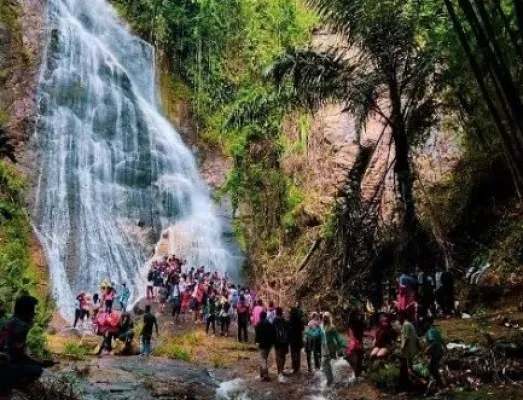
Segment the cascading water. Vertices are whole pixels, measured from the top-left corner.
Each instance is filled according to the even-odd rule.
[[[73,294],[81,290],[94,290],[105,277],[117,283],[131,282],[133,297],[140,295],[143,285],[140,272],[149,255],[148,248],[156,236],[166,227],[176,224],[184,242],[180,245],[189,266],[204,265],[209,268],[224,271],[234,265],[234,259],[222,240],[222,225],[217,217],[207,189],[200,180],[193,156],[174,129],[160,114],[157,108],[153,47],[127,32],[111,6],[105,0],[49,0],[49,41],[42,71],[40,89],[40,116],[35,138],[41,151],[41,169],[36,202],[36,228],[46,250],[56,301],[63,315],[70,316],[74,300]]]

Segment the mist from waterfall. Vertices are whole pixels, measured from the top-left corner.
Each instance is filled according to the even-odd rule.
[[[40,114],[35,136],[41,155],[41,169],[37,193],[35,226],[47,253],[54,293],[59,310],[68,318],[74,311],[74,295],[80,291],[95,291],[104,277],[118,284],[129,282],[135,300],[144,288],[143,267],[150,255],[149,246],[166,227],[176,225],[182,233],[179,248],[190,267],[204,265],[210,269],[223,271],[234,268],[235,260],[222,239],[223,227],[210,199],[208,190],[199,177],[193,154],[184,144],[179,135],[158,110],[153,49],[148,43],[130,34],[121,23],[112,7],[105,0],[49,0],[49,38],[41,75],[40,92]]]

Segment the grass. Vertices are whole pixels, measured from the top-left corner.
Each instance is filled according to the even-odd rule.
[[[192,362],[192,354],[188,351],[179,345],[172,343],[170,343],[162,348],[163,353],[168,357],[172,359],[188,362]],[[157,356],[156,351],[153,351],[153,354]]]
[[[64,346],[63,355],[72,360],[79,361],[84,360],[88,353],[89,352],[85,345],[81,342],[73,341],[74,340],[69,340],[65,342]]]
[[[200,330],[169,336],[159,343],[153,350],[154,356],[164,356],[173,359],[188,362],[196,362],[200,365],[203,365],[214,368],[221,368],[235,363],[243,359],[249,358],[252,349],[250,345],[231,341],[231,338],[216,337],[208,336],[201,330]]]

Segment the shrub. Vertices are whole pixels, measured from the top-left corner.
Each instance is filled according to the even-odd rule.
[[[88,350],[86,348],[83,344],[83,343],[70,340],[65,343],[64,348],[64,352],[63,352],[66,357],[73,360],[83,360],[86,356],[88,354]]]
[[[399,387],[399,368],[395,364],[389,363],[383,364],[381,363],[374,366],[369,375],[369,381],[379,389],[389,393],[394,393],[398,391]]]
[[[180,346],[176,344],[171,344],[165,347],[165,353],[169,358],[182,361],[190,362],[192,358],[192,357],[191,353],[187,351]]]

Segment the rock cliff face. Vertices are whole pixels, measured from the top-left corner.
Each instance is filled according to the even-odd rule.
[[[394,159],[394,151],[390,134],[381,121],[376,117],[369,120],[361,132],[357,131],[355,119],[350,113],[343,111],[342,105],[332,104],[324,107],[313,117],[308,135],[306,152],[302,155],[293,155],[284,160],[283,166],[287,172],[298,176],[305,192],[317,199],[310,205],[310,211],[324,216],[329,210],[334,197],[346,178],[347,172],[354,164],[359,150],[359,145],[376,147],[368,170],[362,183],[362,193],[364,200],[372,198],[381,182],[385,184],[385,190],[382,201],[382,211],[389,221],[393,218],[395,208],[394,177],[390,167]],[[459,156],[456,140],[450,133],[446,135],[436,135],[434,131],[426,143],[413,153],[413,161],[423,184],[429,186],[435,183],[451,170]],[[343,44],[337,36],[325,31],[320,31],[314,37],[313,46],[320,49],[342,48]],[[286,133],[291,143],[300,139],[296,129],[289,128]]]
[[[282,169],[303,195],[303,202],[297,215],[298,233],[290,243],[281,244],[276,256],[269,254],[249,254],[251,264],[256,268],[263,265],[263,271],[280,270],[283,264],[291,272],[298,266],[320,234],[321,226],[328,218],[332,210],[333,201],[347,177],[347,173],[354,164],[361,146],[371,146],[375,148],[369,167],[362,182],[362,194],[364,199],[369,200],[375,196],[378,187],[383,187],[380,204],[383,221],[389,223],[394,221],[396,206],[395,182],[392,167],[394,151],[391,135],[379,118],[371,118],[361,131],[357,130],[355,118],[339,104],[328,104],[311,116],[290,115],[285,122],[282,141],[284,149],[281,165]],[[172,122],[179,127],[186,140],[191,143],[199,155],[201,175],[213,189],[222,186],[232,166],[231,160],[201,143],[191,121],[191,113],[186,100],[179,98],[166,102],[172,106],[165,108]],[[441,180],[454,166],[459,156],[457,142],[451,133],[444,135],[432,133],[426,143],[414,151],[412,159],[420,182],[426,188]],[[314,35],[313,46],[319,48],[343,47],[343,42],[336,36],[324,30]],[[256,227],[252,225],[250,216],[242,212],[241,206],[238,213],[239,221],[256,238]],[[423,190],[418,186],[417,196],[423,196]]]
[[[46,13],[45,0],[0,0],[0,124],[3,128],[5,133],[4,139],[14,148],[15,167],[23,175],[28,187],[26,193],[29,206],[34,198],[37,175],[37,161],[36,150],[30,145],[30,139],[33,134],[36,120],[37,104],[37,90],[40,61],[44,47]],[[46,258],[39,240],[33,235],[30,239],[30,247],[31,263],[35,268],[39,284],[38,288],[44,298],[50,290],[47,285],[47,275]]]
[[[35,179],[36,155],[35,150],[30,148],[30,139],[34,131],[37,106],[37,93],[39,69],[42,52],[45,46],[45,27],[46,15],[45,0],[0,0],[1,17],[0,22],[0,75],[0,122],[6,127],[7,139],[14,148],[18,168],[32,187]],[[33,198],[32,190],[29,190],[28,197]]]

